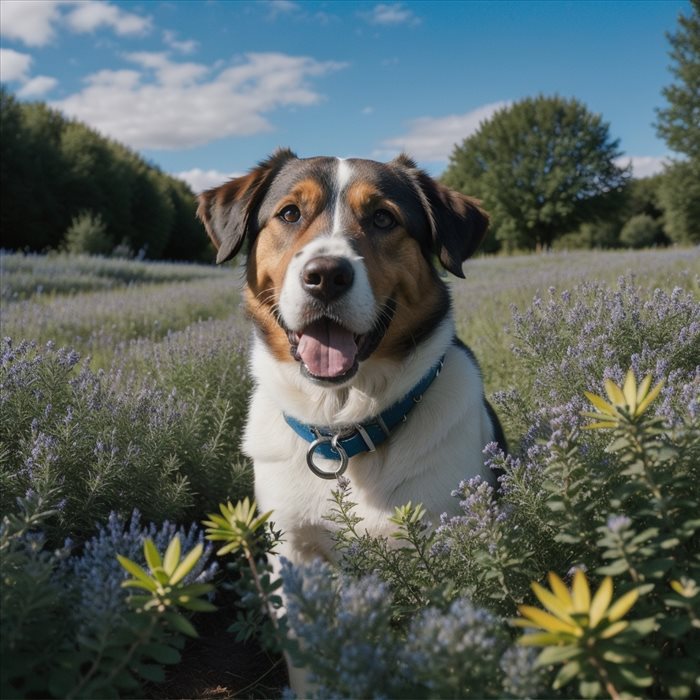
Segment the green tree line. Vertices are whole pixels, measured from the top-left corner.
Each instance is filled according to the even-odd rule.
[[[81,122],[69,119],[42,103],[21,103],[2,86],[0,93],[0,226],[3,248],[36,251],[59,249],[97,253],[109,253],[116,249],[154,259],[192,260],[207,259],[208,241],[195,217],[195,195],[186,183],[163,172],[123,145],[104,137]]]
[[[547,249],[551,247],[643,247],[673,243],[700,244],[700,0],[691,0],[689,15],[680,15],[677,31],[668,35],[673,83],[661,91],[667,104],[657,111],[656,132],[679,157],[671,161],[660,174],[646,179],[632,179],[628,168],[620,167],[619,141],[611,137],[608,124],[578,100],[547,96],[529,97],[500,110],[480,125],[476,132],[454,148],[442,180],[449,186],[481,199],[491,218],[492,235],[486,244],[490,250]]]

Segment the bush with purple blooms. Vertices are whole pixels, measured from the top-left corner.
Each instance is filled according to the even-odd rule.
[[[283,581],[274,581],[261,553],[281,534],[270,531],[249,555],[229,563],[227,575],[245,608],[233,629],[246,638],[261,621],[260,590],[266,606],[279,606],[279,586],[285,586],[288,616],[266,626],[264,637],[300,657],[315,677],[317,697],[401,697],[697,696],[700,640],[700,445],[698,419],[700,389],[699,280],[688,273],[700,251],[675,249],[650,253],[583,253],[472,261],[464,294],[454,287],[456,323],[483,363],[485,379],[509,435],[513,453],[504,456],[491,444],[486,459],[502,472],[498,492],[479,480],[454,485],[462,514],[427,524],[419,504],[405,504],[393,516],[397,536],[386,541],[370,537],[353,511],[351,482],[340,482],[327,512],[336,541],[339,565],[285,566]],[[179,660],[176,629],[164,626],[155,640],[153,621],[126,605],[117,554],[140,563],[144,537],[152,537],[159,552],[171,552],[175,525],[142,527],[130,514],[138,506],[146,521],[188,523],[202,518],[217,502],[249,495],[252,475],[237,449],[249,388],[245,354],[247,330],[238,311],[237,276],[200,268],[170,270],[133,262],[59,258],[46,260],[50,298],[20,276],[2,277],[12,301],[3,306],[3,330],[16,336],[3,342],[0,395],[0,504],[5,515],[1,529],[2,696],[138,695],[132,684],[162,678],[161,665]],[[61,295],[70,276],[88,271],[95,264],[89,290],[125,285],[130,264],[145,285],[118,293]],[[630,367],[645,392],[663,380],[654,402],[639,415],[625,374]],[[585,430],[586,390],[599,397],[605,429]],[[141,582],[154,597],[169,575],[153,556]],[[183,552],[190,550],[202,536],[180,528]],[[77,342],[74,350],[47,341],[67,333]],[[584,569],[594,592],[587,601],[578,582]],[[517,625],[532,627],[523,647]],[[120,655],[137,665],[102,663]],[[128,618],[132,632],[113,631]],[[301,645],[280,634],[290,627]],[[545,576],[560,588],[544,591]],[[509,303],[517,306],[505,331]],[[93,348],[98,362],[80,357]]]
[[[163,680],[162,664],[178,663],[185,635],[193,633],[187,623],[172,617],[179,589],[199,595],[208,591],[217,566],[209,562],[212,546],[207,544],[202,555],[182,559],[182,583],[172,586],[173,603],[144,612],[129,605],[127,572],[116,558],[127,554],[132,566],[147,566],[148,551],[144,557],[144,542],[150,540],[158,551],[181,549],[188,552],[204,547],[202,531],[194,526],[186,530],[166,521],[161,527],[141,525],[140,514],[135,510],[128,522],[113,513],[81,549],[68,539],[58,549],[49,546],[42,531],[56,514],[50,507],[54,494],[32,494],[18,500],[16,512],[3,518],[0,527],[0,622],[3,632],[0,638],[0,696],[5,697],[47,697],[80,698],[142,696],[142,682]]]
[[[95,372],[82,362],[78,353],[48,344],[42,349],[29,342],[2,341],[0,415],[3,449],[0,470],[0,503],[4,513],[11,511],[16,498],[31,492],[54,495],[55,516],[48,523],[50,541],[59,542],[64,536],[83,538],[113,510],[125,515],[137,507],[147,519],[160,522],[167,519],[190,522],[224,495],[240,498],[251,489],[250,471],[238,452],[238,437],[249,388],[241,339],[236,329],[208,328],[213,350],[208,354],[196,329],[166,339],[163,346],[135,347],[125,355],[122,368]],[[145,365],[149,367],[150,375],[133,369]]]
[[[519,448],[505,456],[494,443],[485,450],[490,465],[501,472],[498,490],[477,478],[461,483],[454,492],[463,514],[427,524],[420,504],[398,507],[392,520],[398,529],[391,539],[371,537],[355,514],[351,480],[340,478],[327,515],[338,558],[338,568],[319,562],[298,569],[287,562],[281,572],[287,613],[279,627],[293,630],[292,641],[277,638],[292,657],[309,669],[315,697],[614,697],[697,697],[700,654],[700,378],[697,368],[700,304],[682,290],[644,292],[623,278],[614,289],[592,284],[557,295],[553,290],[546,304],[538,297],[525,313],[514,312],[516,362],[522,362],[531,378],[517,395],[512,390],[499,398],[529,404],[533,420],[524,424]],[[548,573],[554,592],[542,588]],[[519,637],[518,625],[531,633]],[[584,570],[596,593],[591,595]]]

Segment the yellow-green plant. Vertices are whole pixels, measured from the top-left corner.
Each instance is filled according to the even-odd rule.
[[[272,624],[273,632],[270,641],[271,647],[279,644],[283,637],[276,611],[281,606],[281,600],[273,593],[280,587],[281,581],[272,581],[269,563],[262,561],[256,561],[256,557],[273,550],[276,538],[273,531],[273,542],[266,538],[263,528],[270,518],[272,510],[256,516],[257,507],[256,503],[247,497],[233,505],[230,501],[219,506],[220,514],[208,514],[209,519],[202,522],[206,527],[206,537],[211,541],[225,543],[217,551],[217,555],[222,556],[242,550],[248,567],[242,569],[234,559],[228,566],[241,576],[237,584],[233,586],[242,599],[250,599],[249,593],[254,592],[259,599],[266,614],[266,618]],[[237,622],[229,629],[236,632],[241,640],[249,638],[262,622],[259,606],[252,606],[246,615],[239,615]]]
[[[605,382],[605,387],[609,402],[599,395],[586,391],[585,395],[598,411],[594,412],[583,412],[584,416],[596,419],[595,423],[587,425],[587,429],[619,428],[627,424],[637,424],[642,418],[647,409],[657,397],[664,385],[663,381],[658,383],[650,390],[652,379],[651,375],[647,374],[638,387],[634,372],[630,369],[627,373],[623,386],[619,387],[608,378]]]
[[[121,555],[117,555],[118,562],[134,577],[123,582],[121,586],[143,589],[147,593],[132,595],[127,599],[136,612],[161,614],[164,620],[178,631],[189,636],[197,637],[196,630],[185,616],[176,611],[177,607],[192,611],[214,611],[217,607],[202,597],[213,591],[213,585],[204,583],[185,584],[183,580],[193,569],[201,557],[204,547],[202,543],[197,545],[181,559],[181,548],[180,539],[176,536],[170,542],[162,558],[152,540],[148,537],[144,542],[144,553],[149,570],[148,572],[135,562]],[[155,614],[152,618],[153,624],[158,623]]]
[[[536,582],[532,584],[533,593],[547,610],[528,605],[517,606],[521,616],[513,621],[514,625],[538,630],[526,634],[518,640],[521,645],[545,647],[535,663],[540,666],[563,663],[552,685],[556,690],[578,677],[581,696],[596,696],[601,684],[612,698],[619,698],[619,662],[628,663],[634,659],[634,642],[638,636],[622,641],[615,638],[630,627],[629,621],[622,619],[637,601],[639,595],[636,589],[630,590],[613,603],[613,585],[611,576],[606,576],[592,597],[587,578],[580,568],[574,574],[571,590],[553,571],[548,574],[551,591]],[[651,679],[648,675],[637,673],[634,677],[637,686],[651,685]]]

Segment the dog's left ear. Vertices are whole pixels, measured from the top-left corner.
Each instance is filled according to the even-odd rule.
[[[452,190],[437,182],[425,172],[417,168],[413,160],[402,154],[394,162],[408,171],[419,191],[430,224],[433,250],[446,270],[463,279],[462,263],[474,253],[484,238],[489,224],[488,214],[481,208],[479,201]]]
[[[245,238],[255,235],[251,222],[252,216],[260,204],[272,181],[286,162],[297,157],[290,149],[280,149],[245,176],[235,178],[218,187],[202,192],[198,197],[197,217],[201,220],[217,252],[216,264],[224,263],[234,257],[242,246]]]

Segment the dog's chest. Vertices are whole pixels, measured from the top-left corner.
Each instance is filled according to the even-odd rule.
[[[388,521],[395,508],[410,501],[424,504],[429,519],[436,525],[442,512],[457,514],[459,502],[450,495],[462,479],[484,473],[482,452],[488,421],[478,392],[449,390],[457,384],[463,387],[469,378],[464,371],[464,360],[458,352],[446,365],[445,377],[441,376],[407,420],[376,453],[361,454],[351,459],[346,475],[350,480],[352,491],[348,499],[357,504],[353,513],[363,519],[358,531],[387,536],[397,528]],[[263,511],[272,510],[274,524],[286,533],[287,542],[281,553],[297,562],[317,555],[332,558],[332,542],[326,532],[333,527],[327,518],[334,508],[332,491],[338,487],[336,481],[320,479],[309,470],[306,460],[308,446],[286,423],[279,401],[279,392],[272,391],[269,385],[259,385],[252,397],[243,448],[254,461],[257,502]],[[334,462],[327,462],[323,469],[333,470]]]

